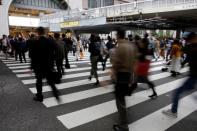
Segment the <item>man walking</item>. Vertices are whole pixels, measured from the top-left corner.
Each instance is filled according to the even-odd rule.
[[[132,77],[133,71],[134,73],[137,58],[137,54],[136,47],[128,41],[124,39],[124,31],[118,31],[118,46],[115,50],[114,56],[114,60],[112,62],[112,67],[115,72],[116,80],[115,91],[115,95],[116,103],[119,115],[120,123],[119,125],[114,125],[114,127],[113,127],[115,131],[129,131],[128,125],[126,105],[125,98],[126,95],[128,95],[130,82]]]
[[[42,79],[46,78],[47,79],[47,83],[51,86],[53,93],[53,94],[59,102],[59,93],[57,89],[56,90],[55,82],[53,77],[54,61],[55,44],[53,40],[48,39],[45,35],[45,30],[43,27],[39,27],[38,29],[37,27],[38,38],[32,46],[31,55],[32,55],[31,60],[31,68],[34,70],[36,79],[36,85],[37,93],[33,100],[41,102],[43,101],[42,86]]]

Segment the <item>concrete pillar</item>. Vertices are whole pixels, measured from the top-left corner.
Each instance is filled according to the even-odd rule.
[[[8,21],[9,21],[8,13],[9,7],[12,1],[13,0],[2,0],[2,5],[0,5],[0,38],[1,38],[3,34],[8,35],[9,35],[9,25]]]

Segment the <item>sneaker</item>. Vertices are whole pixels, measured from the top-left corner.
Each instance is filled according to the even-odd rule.
[[[167,109],[169,110],[165,110],[161,112],[167,116],[174,118],[177,118],[177,113],[174,113],[170,110],[172,109]]]

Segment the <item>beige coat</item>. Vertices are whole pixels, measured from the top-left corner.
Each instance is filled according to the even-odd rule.
[[[114,60],[113,58],[112,63],[113,71],[116,72],[128,72],[133,73],[135,69],[135,66],[137,62],[137,49],[135,45],[126,40],[122,39],[120,40],[118,40],[118,46],[115,50],[114,55]]]

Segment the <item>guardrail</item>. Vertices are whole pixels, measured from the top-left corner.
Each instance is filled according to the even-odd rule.
[[[182,10],[193,9],[197,9],[197,0],[148,0],[144,1],[133,2],[129,3],[110,6],[97,8],[86,10],[81,10],[83,11],[78,10],[74,10],[58,12],[53,14],[45,15],[41,17],[41,23],[58,23],[66,21],[79,21],[79,20],[95,18],[100,17],[112,17],[123,16],[139,14],[140,12],[145,13],[151,13],[162,12],[171,11]]]

